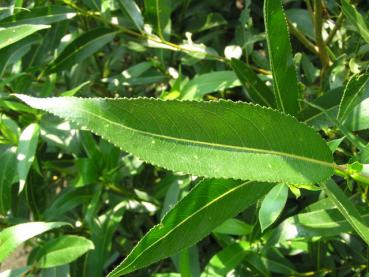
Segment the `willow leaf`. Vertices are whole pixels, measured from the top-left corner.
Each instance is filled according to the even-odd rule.
[[[276,99],[276,103],[278,108],[283,111],[290,114],[295,115],[298,110],[298,89],[297,76],[293,62],[292,49],[289,38],[287,23],[281,0],[265,0],[264,5],[264,13],[265,25],[268,48],[269,58],[273,76],[274,92]]]
[[[175,254],[181,250],[190,246],[209,234],[213,229],[229,218],[233,217],[254,203],[268,192],[274,185],[269,183],[246,182],[227,180],[221,180],[209,179],[201,182],[164,217],[159,225],[157,225],[146,234],[122,263],[107,276],[114,277],[123,275]]]
[[[172,170],[207,177],[290,183],[313,183],[325,180],[333,174],[332,154],[326,143],[310,128],[291,117],[270,109],[243,103],[236,103],[228,101],[211,102],[165,101],[144,98],[130,99],[108,99],[94,98],[86,99],[71,97],[49,98],[35,98],[24,95],[16,95],[32,107],[44,110],[69,120],[73,121],[99,135],[125,150],[153,164]]]

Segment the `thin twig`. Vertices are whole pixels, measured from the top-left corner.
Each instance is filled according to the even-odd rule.
[[[339,13],[341,14],[339,15],[336,22],[335,23],[334,27],[328,36],[325,42],[325,45],[329,45],[332,41],[337,31],[341,26],[343,19],[343,13]]]
[[[325,43],[322,37],[323,14],[322,9],[322,5],[321,0],[314,0],[314,25],[316,40],[317,45],[319,49],[319,54],[321,62],[323,66],[323,69],[328,68],[330,64],[330,60],[327,52]]]
[[[319,56],[319,50],[317,46],[313,44],[310,40],[307,39],[305,35],[300,32],[289,20],[287,20],[290,32],[308,49],[313,53],[318,56]]]

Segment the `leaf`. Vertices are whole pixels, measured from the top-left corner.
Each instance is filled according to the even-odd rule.
[[[75,122],[100,135],[121,148],[153,164],[175,171],[216,178],[229,178],[288,183],[315,183],[326,179],[333,174],[332,154],[326,143],[310,128],[297,122],[294,118],[269,109],[244,103],[236,103],[228,101],[210,102],[168,101],[141,98],[135,99],[83,99],[71,97],[49,98],[44,99],[21,95],[15,95],[30,106],[41,109]]]
[[[77,259],[88,251],[94,248],[94,244],[89,240],[83,237],[72,235],[65,235],[48,241],[36,250],[34,261],[38,268],[47,268],[54,267],[70,263]]]
[[[51,27],[48,25],[39,25],[23,24],[25,25],[20,25],[13,27],[4,28],[0,28],[0,49],[1,49],[18,41],[40,30],[45,29]]]
[[[39,125],[37,123],[33,123],[26,127],[19,138],[19,142],[17,152],[17,169],[19,177],[19,192],[22,191],[26,182],[27,176],[35,157],[40,129]]]
[[[292,22],[290,23],[295,24],[296,28],[300,30],[306,36],[313,41],[315,41],[315,32],[314,28],[309,11],[305,9],[300,9],[292,8],[285,11],[287,18]]]
[[[69,224],[65,222],[31,222],[29,223],[24,223],[9,227],[5,229],[0,232],[0,262],[4,261],[4,259],[8,256],[21,244],[29,239],[52,229],[62,227]]]
[[[345,88],[344,93],[342,97],[338,112],[337,119],[342,120],[346,119],[355,106],[357,106],[362,98],[362,96],[369,82],[369,75],[353,75],[349,80]]]
[[[265,0],[264,5],[264,17],[270,64],[272,71],[273,77],[274,93],[276,100],[277,107],[284,112],[294,115],[298,112],[298,98],[299,92],[297,80],[297,76],[294,65],[291,46],[289,38],[288,27],[282,5],[281,0]]]
[[[329,196],[336,205],[341,214],[344,216],[347,221],[365,242],[369,245],[369,228],[367,224],[363,220],[359,212],[353,204],[347,197],[344,193],[337,185],[333,180],[330,180],[323,184],[323,188],[324,192]]]
[[[252,182],[244,182],[229,180],[208,179],[201,182],[185,197],[164,217],[160,223],[153,228],[142,238],[131,252],[122,263],[115,268],[108,276],[111,277],[120,276],[146,266],[167,257],[172,256],[181,250],[194,244],[210,233],[216,227],[227,219],[233,217],[254,203],[264,195],[272,188],[273,184]]]
[[[139,8],[135,2],[134,0],[118,0],[119,7],[126,13],[139,31],[143,31],[144,21],[144,19]]]
[[[0,171],[0,214],[5,215],[11,206],[11,202],[12,198],[11,191],[12,185],[17,181],[18,177],[14,169],[15,169],[17,165],[16,152],[16,148],[2,145],[0,145],[0,164],[1,162]],[[1,245],[0,248],[1,250]],[[1,258],[1,253],[0,256]]]
[[[213,232],[222,234],[235,235],[240,235],[240,236],[249,234],[252,230],[252,226],[247,224],[244,222],[240,220],[232,218],[230,218],[224,222],[219,226],[215,229],[214,228]]]
[[[250,244],[244,241],[240,241],[242,242],[232,244],[228,246],[219,252],[211,258],[209,262],[205,267],[204,271],[201,275],[201,277],[213,276],[227,276],[227,273],[233,269],[240,264],[245,257],[246,257],[247,251],[250,251]]]
[[[46,25],[50,24],[64,20],[71,19],[77,15],[76,11],[66,6],[52,5],[48,5],[46,6],[39,6],[34,8],[30,10],[25,10],[18,13],[12,16],[0,21],[0,25],[5,27],[18,25],[25,24],[32,24],[39,25],[41,24]]]
[[[172,9],[172,0],[144,0],[145,8],[145,19],[153,26],[156,33],[162,39],[169,39],[170,34],[171,30],[171,24],[170,17]]]
[[[100,49],[106,44],[113,40],[117,32],[113,32],[109,29],[105,28],[98,28],[87,32],[83,34],[78,37],[65,47],[65,48],[60,54],[53,62],[46,71],[47,75],[48,74],[61,71],[69,68],[75,64],[80,62],[87,58],[96,52]]]
[[[345,0],[341,0],[342,9],[343,13],[347,19],[356,29],[356,30],[361,36],[365,41],[367,43],[369,43],[369,30],[364,18],[362,16],[356,9],[354,6],[349,3],[349,1]]]
[[[195,77],[187,83],[183,88],[181,93],[184,100],[202,99],[203,96],[211,92],[220,91],[229,88],[235,87],[241,85],[236,75],[231,71],[219,71],[217,72],[213,72],[200,75]]]
[[[288,195],[288,187],[284,184],[279,184],[274,186],[272,190],[268,192],[261,204],[259,212],[259,219],[261,227],[262,232],[272,224],[274,223],[281,213],[287,201]]]
[[[231,66],[234,71],[242,84],[250,96],[254,101],[254,102],[264,106],[275,107],[275,99],[272,92],[269,87],[267,87],[265,83],[259,78],[249,66],[241,61],[236,59],[232,59],[230,63]]]

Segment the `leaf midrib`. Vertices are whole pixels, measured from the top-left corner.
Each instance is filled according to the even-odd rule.
[[[254,152],[262,154],[269,154],[278,156],[287,157],[324,166],[330,168],[334,168],[334,164],[328,162],[307,157],[279,151],[262,149],[255,148],[242,146],[228,145],[194,140],[183,138],[178,138],[171,136],[152,133],[145,131],[133,128],[109,119],[100,115],[96,115],[96,114],[84,109],[78,108],[73,108],[83,113],[87,113],[93,117],[96,117],[109,123],[130,131],[162,139],[177,142],[175,141],[187,143],[195,145],[200,145],[217,148],[223,149],[227,149],[235,151],[248,152]],[[69,117],[68,115],[65,117]]]

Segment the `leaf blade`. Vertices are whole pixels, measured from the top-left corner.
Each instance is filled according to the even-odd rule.
[[[299,123],[293,118],[272,110],[244,103],[236,103],[228,101],[210,102],[164,101],[144,98],[130,99],[82,99],[71,97],[49,98],[35,98],[24,95],[16,95],[29,105],[49,112],[80,124],[123,149],[153,164],[172,170],[206,177],[244,179],[248,180],[291,183],[312,183],[327,179],[333,174],[332,154],[328,146],[311,128]],[[293,136],[294,140],[286,140],[286,135]],[[315,145],[314,150],[310,149],[311,144]],[[258,170],[262,167],[263,171]]]
[[[159,225],[157,225],[146,234],[122,263],[111,272],[108,276],[113,277],[122,275],[152,263],[166,257],[171,256],[184,248],[193,244],[211,232],[212,230],[226,219],[234,216],[255,202],[262,196],[270,190],[273,184],[267,183],[245,182],[226,180],[214,180],[209,179],[200,183],[167,214]],[[179,234],[188,234],[180,240],[177,239]],[[236,199],[243,199],[243,201],[236,201]]]
[[[280,0],[266,0],[264,3],[264,15],[266,34],[270,64],[273,76],[274,91],[277,107],[284,112],[294,115],[298,112],[298,96],[299,92],[297,80],[297,76],[293,62],[292,49],[289,38],[288,28],[282,4]]]

